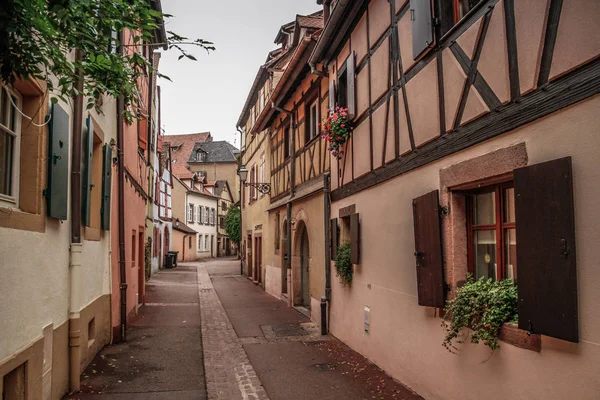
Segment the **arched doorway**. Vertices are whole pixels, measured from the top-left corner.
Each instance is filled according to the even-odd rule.
[[[310,253],[310,249],[308,232],[304,221],[301,220],[296,223],[294,238],[294,243],[292,262],[292,269],[293,305],[310,309],[311,298],[310,293],[310,277],[309,273]]]
[[[303,229],[301,240],[301,259],[300,263],[301,265],[301,276],[302,298],[302,305],[310,310],[310,293],[309,270],[309,240],[307,230]]]

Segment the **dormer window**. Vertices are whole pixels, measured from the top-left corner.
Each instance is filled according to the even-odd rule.
[[[206,158],[206,153],[200,149],[196,151],[196,161],[200,162],[204,162]]]

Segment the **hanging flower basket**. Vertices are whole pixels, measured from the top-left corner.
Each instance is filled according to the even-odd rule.
[[[322,132],[322,138],[326,139],[328,143],[328,149],[332,155],[338,159],[342,157],[344,151],[343,146],[348,140],[350,138],[352,129],[348,120],[348,109],[337,107],[334,109],[328,109],[328,116],[321,122]]]

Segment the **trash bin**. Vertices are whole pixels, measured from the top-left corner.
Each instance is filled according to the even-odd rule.
[[[166,268],[173,268],[177,267],[177,263],[178,253],[177,251],[169,251],[167,254],[167,264]]]
[[[173,258],[171,254],[169,253],[168,252],[165,256],[165,263],[164,267],[167,269],[171,269],[174,267],[173,264]]]

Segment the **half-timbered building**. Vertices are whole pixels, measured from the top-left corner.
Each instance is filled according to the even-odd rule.
[[[341,159],[331,158],[331,212],[329,249],[332,258],[339,243],[351,242],[354,271],[351,286],[344,286],[333,276],[329,308],[329,328],[332,333],[428,399],[593,398],[600,388],[599,368],[600,318],[594,311],[600,306],[596,288],[600,276],[593,250],[600,238],[596,228],[600,220],[594,201],[600,196],[600,190],[593,183],[599,175],[600,73],[600,7],[593,0],[455,0],[337,0],[324,3],[325,27],[307,62],[314,70],[329,74],[331,104],[348,107],[354,129]],[[499,280],[512,277],[518,283],[518,324],[502,327],[500,347],[492,356],[485,345],[461,344],[458,355],[449,353],[441,346],[444,335],[440,310],[469,274]],[[274,135],[273,202],[283,199],[304,176],[307,164],[296,163],[295,174],[287,160],[285,132],[290,120],[306,121],[301,107],[284,95],[280,106],[300,113],[274,118]],[[292,153],[302,160],[301,146]],[[300,83],[296,92],[309,91]]]

